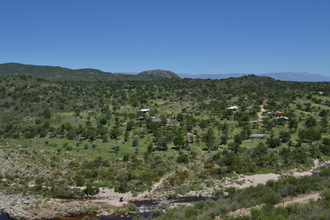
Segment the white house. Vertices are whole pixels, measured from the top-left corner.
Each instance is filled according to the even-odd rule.
[[[234,111],[238,110],[238,107],[236,106],[231,106],[227,108],[227,110],[231,110]]]
[[[140,113],[149,113],[150,111],[150,109],[140,109]]]

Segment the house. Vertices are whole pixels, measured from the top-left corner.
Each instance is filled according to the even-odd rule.
[[[166,124],[171,125],[176,124],[176,120],[171,119],[167,118],[166,120]]]
[[[238,107],[236,106],[230,106],[226,109],[228,110],[237,111],[238,109]]]
[[[140,109],[140,113],[147,114],[150,112],[150,109]]]
[[[262,139],[267,136],[265,135],[267,134],[252,134],[251,133],[250,138],[257,139]]]
[[[268,113],[275,117],[280,117],[283,112],[279,111],[273,111],[275,112],[270,112]]]
[[[152,122],[161,122],[161,119],[155,116],[152,116],[150,117]]]
[[[284,116],[279,116],[281,117],[276,117],[273,119],[282,119],[286,121],[290,119],[289,118]]]
[[[274,117],[275,120],[277,120],[277,124],[280,125],[285,125],[285,124],[289,119],[290,118],[283,116],[279,116],[281,117]]]

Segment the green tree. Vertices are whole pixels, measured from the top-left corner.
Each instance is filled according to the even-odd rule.
[[[290,136],[291,136],[290,132],[284,131],[280,131],[279,138],[281,139],[282,143],[286,143],[290,140]]]
[[[215,145],[216,138],[214,134],[214,132],[212,128],[209,128],[206,134],[204,135],[203,140],[205,143],[208,149],[210,149],[214,147]]]
[[[184,136],[181,134],[178,135],[173,138],[173,142],[175,146],[179,148],[183,148],[185,144]]]
[[[86,184],[86,186],[84,190],[82,191],[87,195],[94,195],[98,193],[99,193],[99,187],[95,186],[91,184]]]
[[[150,142],[147,148],[147,150],[150,154],[152,152],[153,148],[153,144]]]
[[[134,135],[133,139],[132,144],[133,147],[137,147],[139,144],[139,136],[138,135]]]
[[[97,143],[95,141],[92,143],[92,147],[95,148],[97,147]]]

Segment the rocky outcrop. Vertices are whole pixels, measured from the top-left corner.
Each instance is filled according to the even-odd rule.
[[[158,69],[156,70],[150,70],[139,73],[137,76],[142,77],[146,77],[152,79],[170,78],[174,78],[179,79],[181,78],[175,73],[171,71],[166,70],[162,70]]]
[[[42,200],[38,200],[36,197],[28,195],[18,194],[7,194],[9,193],[0,192],[0,210],[2,210],[8,213],[11,210],[19,210],[26,206],[30,204],[35,203]]]
[[[42,203],[37,203],[26,206],[20,209],[12,208],[6,211],[12,219],[27,220],[35,220],[52,219],[56,219],[62,217],[66,217],[82,215],[87,214],[95,214],[99,207],[99,206],[92,203],[93,202],[80,201],[64,202],[64,203],[53,200],[54,201],[50,201]]]
[[[0,192],[0,209],[7,213],[11,219],[24,220],[33,220],[56,219],[62,217],[66,217],[87,214],[96,214],[96,213],[101,206],[90,201],[81,201],[59,200],[54,199],[48,200],[42,198],[38,198],[31,196],[20,194],[9,194]]]

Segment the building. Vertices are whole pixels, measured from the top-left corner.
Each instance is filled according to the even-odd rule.
[[[236,106],[231,106],[226,109],[228,110],[237,111],[238,109],[238,107]]]
[[[280,117],[283,112],[279,111],[276,111],[268,113],[275,117]]]
[[[140,113],[146,114],[150,112],[150,109],[140,109]]]

